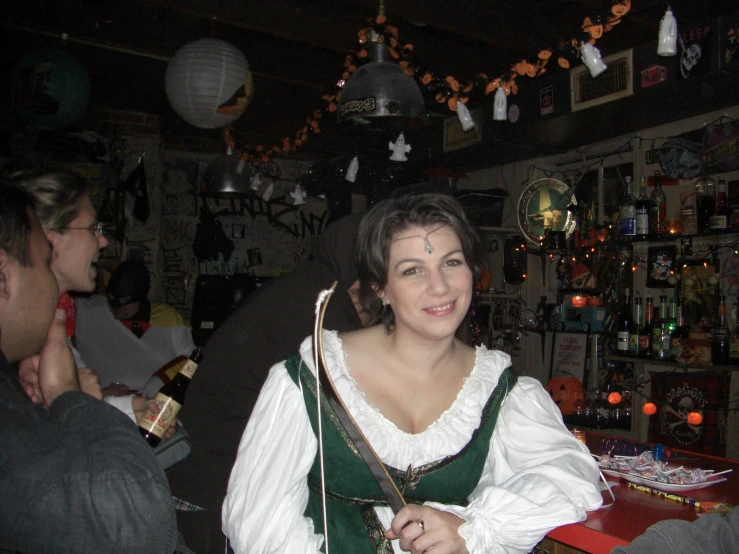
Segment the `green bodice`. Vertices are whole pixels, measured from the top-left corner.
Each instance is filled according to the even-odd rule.
[[[329,545],[339,551],[359,554],[392,553],[391,543],[384,537],[384,530],[372,507],[387,504],[379,487],[321,390],[321,413],[327,506]],[[502,374],[483,411],[480,427],[475,430],[468,444],[458,453],[416,468],[404,469],[385,466],[408,504],[429,501],[464,506],[480,479],[489,449],[489,444],[503,399],[516,382],[516,376],[507,369]],[[296,355],[287,360],[287,370],[296,383],[299,375],[302,383],[304,400],[314,433],[318,438],[318,427],[316,415],[316,381],[310,369]],[[308,476],[310,498],[304,515],[313,519],[316,533],[323,533],[323,513],[321,497],[320,462],[318,453]]]

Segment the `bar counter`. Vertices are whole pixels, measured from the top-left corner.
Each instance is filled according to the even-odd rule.
[[[593,554],[608,554],[615,546],[628,544],[652,525],[665,519],[680,519],[693,522],[698,519],[700,512],[691,505],[632,488],[624,484],[611,486],[617,501],[611,506],[589,513],[585,521],[560,527],[550,532],[546,537],[577,550],[563,550],[567,552],[583,551]],[[672,448],[674,455],[667,461],[673,464],[712,470],[716,473],[729,469],[734,471],[723,476],[728,480],[706,488],[674,493],[701,502],[718,502],[739,505],[739,461],[720,458]],[[586,444],[593,454],[601,454],[601,440],[606,439],[620,439],[587,430]],[[613,501],[608,491],[602,490],[604,506]],[[615,477],[605,476],[609,482],[615,481]]]

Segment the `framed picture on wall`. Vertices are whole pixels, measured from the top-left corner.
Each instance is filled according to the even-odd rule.
[[[682,266],[680,285],[680,293],[683,305],[683,314],[686,325],[699,326],[706,328],[714,328],[718,302],[718,286],[709,283],[709,278],[718,272],[719,268],[709,261],[691,261]]]
[[[675,266],[677,250],[677,246],[656,246],[648,248],[647,265],[647,281],[646,286],[650,288],[674,288],[674,285],[670,284],[668,280],[671,274],[676,269]]]
[[[582,383],[585,383],[586,365],[586,361],[588,350],[588,338],[590,335],[586,333],[571,333],[559,332],[554,334],[552,358],[550,372],[550,378],[559,377],[574,377]]]

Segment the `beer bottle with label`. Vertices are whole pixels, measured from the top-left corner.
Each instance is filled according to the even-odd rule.
[[[185,399],[185,393],[196,370],[202,359],[202,354],[200,348],[196,348],[182,366],[176,376],[162,387],[153,400],[160,406],[159,414],[154,414],[148,409],[139,423],[139,430],[146,441],[153,447],[158,445],[167,430],[171,426]]]

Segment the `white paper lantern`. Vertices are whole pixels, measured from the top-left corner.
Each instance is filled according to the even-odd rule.
[[[168,64],[165,76],[165,90],[171,105],[177,114],[190,124],[202,128],[217,128],[222,127],[238,119],[245,111],[253,94],[253,87],[247,60],[240,50],[224,41],[213,39],[201,39],[187,44],[178,50]]]

